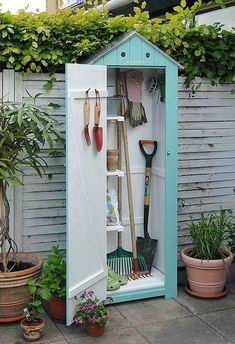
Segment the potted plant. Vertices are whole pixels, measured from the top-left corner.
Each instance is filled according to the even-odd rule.
[[[85,325],[88,335],[94,337],[103,336],[106,322],[108,320],[108,316],[107,312],[105,308],[104,301],[100,300],[94,293],[93,291],[84,291],[79,298],[75,297],[76,300],[78,300],[78,304],[76,306],[76,310],[74,318],[76,325]],[[112,302],[112,299],[110,297],[106,299],[110,302]]]
[[[225,244],[227,237],[227,230],[231,225],[231,216],[227,210],[220,209],[219,215],[213,211],[206,215],[202,213],[198,221],[193,221],[192,218],[188,227],[189,235],[192,240],[193,245],[185,247],[181,250],[181,257],[186,267],[186,271],[189,285],[186,287],[186,291],[193,296],[205,298],[215,298],[224,296],[227,292],[225,286],[228,269],[233,260],[233,254]]]
[[[23,329],[24,338],[28,341],[34,341],[38,340],[41,336],[41,332],[44,326],[44,320],[39,317],[38,318],[39,314],[44,312],[44,309],[40,298],[41,296],[40,292],[41,288],[40,283],[36,280],[32,279],[27,282],[27,287],[32,300],[28,301],[27,307],[23,310],[23,314],[24,318],[21,322],[20,324],[22,329]]]
[[[40,277],[41,290],[41,294],[44,299],[48,300],[48,309],[51,317],[57,321],[65,322],[66,318],[66,304],[65,300],[66,292],[66,263],[63,252],[59,250],[59,246],[52,246],[51,253],[44,262],[42,273]]]
[[[42,261],[38,256],[28,253],[24,253],[18,252],[17,243],[10,237],[9,224],[9,216],[10,208],[7,196],[7,187],[11,185],[15,186],[23,184],[22,179],[25,167],[30,167],[41,177],[47,164],[41,153],[52,155],[61,155],[61,149],[55,149],[54,142],[64,144],[64,140],[61,134],[58,130],[58,123],[49,116],[48,110],[37,106],[31,100],[22,104],[3,101],[0,102],[0,250],[0,323],[14,321],[22,319],[22,312],[30,298],[26,285],[28,280],[34,278],[38,278],[42,267]]]

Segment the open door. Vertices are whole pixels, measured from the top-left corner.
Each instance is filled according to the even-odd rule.
[[[67,197],[67,256],[67,325],[70,325],[73,321],[76,302],[73,298],[86,290],[93,290],[99,298],[106,299],[106,216],[105,212],[106,192],[106,125],[107,79],[107,70],[106,66],[102,66],[71,64],[66,64],[66,92],[67,116],[66,137],[67,141],[66,156],[66,163],[67,179],[66,183]],[[101,113],[100,124],[103,128],[103,147],[101,151],[97,152],[93,135],[95,100],[95,88],[99,91],[101,103]],[[92,143],[89,147],[85,141],[84,132],[84,111],[85,91],[90,88],[90,121],[89,130]]]

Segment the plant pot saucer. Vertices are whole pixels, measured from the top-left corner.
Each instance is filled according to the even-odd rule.
[[[224,289],[221,293],[215,294],[203,294],[192,291],[190,289],[189,285],[186,285],[185,288],[186,293],[196,298],[207,299],[215,299],[222,298],[227,295],[228,291],[226,287]]]

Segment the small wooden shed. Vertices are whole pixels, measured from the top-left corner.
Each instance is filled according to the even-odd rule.
[[[109,294],[115,302],[119,302],[160,296],[175,297],[177,293],[177,98],[178,70],[181,66],[150,42],[136,32],[131,32],[121,36],[117,41],[89,59],[85,64],[66,64],[67,138],[67,159],[66,163],[67,175],[67,325],[72,323],[76,303],[75,296],[86,290],[93,290],[102,300]],[[125,170],[110,174],[106,169],[106,153],[108,148],[116,148],[116,121],[120,120],[118,114],[107,113],[108,100],[117,94],[117,75],[121,73],[125,74],[135,70],[142,74],[142,101],[148,122],[135,128],[128,126],[131,172],[134,201],[135,224],[138,236],[143,236],[143,212],[145,172],[145,163],[137,142],[141,139],[152,139],[158,142],[157,154],[153,162],[153,170],[151,190],[151,204],[149,222],[150,236],[158,241],[151,277],[144,278],[129,282],[116,291],[106,292],[107,267],[106,258],[108,253],[117,247],[118,231],[122,231],[123,247],[131,252],[131,246],[128,213],[127,194],[123,185],[122,221],[118,226],[111,228],[106,223],[106,189],[117,186],[117,178],[123,178],[125,183]],[[89,89],[91,112],[89,127],[91,137],[94,124],[95,89],[99,90],[101,105],[100,125],[103,129],[103,148],[98,153],[92,136],[92,146],[87,146],[84,136],[84,110],[85,92]],[[161,87],[149,88],[153,78]],[[165,96],[161,91],[164,87]]]

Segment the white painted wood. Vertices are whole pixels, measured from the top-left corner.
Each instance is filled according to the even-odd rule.
[[[2,77],[2,96],[5,101],[14,101],[15,99],[15,91],[14,86],[15,82],[14,77],[14,70],[3,70]],[[9,222],[9,232],[12,239],[15,240],[15,201],[14,197],[15,189],[12,185],[7,188],[7,196],[9,203],[10,207]]]
[[[184,87],[184,78],[179,78],[179,128],[178,133],[179,137],[178,156],[178,209],[179,245],[184,245],[189,242],[186,229],[191,217],[196,220],[199,219],[201,210],[206,213],[213,210],[219,210],[220,207],[231,209],[235,215],[235,194],[234,190],[235,182],[235,130],[235,106],[234,101],[235,97],[230,92],[233,86],[228,84],[213,87],[205,80],[197,79],[192,86],[198,86],[201,80],[202,84],[194,94]]]
[[[23,188],[22,186],[18,186],[14,188],[14,237],[16,242],[18,246],[18,250],[22,252],[23,246],[23,194]],[[22,77],[19,73],[15,73],[14,76],[14,95],[15,101],[19,102],[20,104],[22,101]],[[23,181],[23,176],[21,179],[22,183]]]
[[[38,253],[43,257],[45,257],[53,244],[58,244],[61,248],[65,248],[65,158],[61,157],[53,158],[48,156],[46,149],[41,155],[47,162],[46,174],[42,179],[30,168],[24,168],[25,175],[23,179],[21,214],[22,220],[22,248],[26,251]],[[36,105],[44,106],[49,108],[51,116],[57,120],[62,126],[57,128],[63,132],[65,131],[65,79],[64,74],[55,74],[57,81],[53,83],[53,91],[46,91],[44,86],[51,77],[47,74],[39,74],[25,75],[22,77],[16,73],[15,92],[16,96],[21,97],[23,102],[29,98],[26,90],[32,95],[41,94],[36,100]],[[47,107],[50,103],[58,104],[60,108]],[[44,234],[45,242],[41,244],[41,234]],[[20,210],[18,205],[17,215],[20,220]]]
[[[66,69],[67,95],[67,198],[67,325],[70,325],[73,321],[75,301],[73,297],[87,289],[95,291],[96,295],[104,300],[106,296],[106,217],[104,204],[106,200],[106,176],[104,172],[106,164],[106,98],[104,98],[107,94],[107,71],[105,66],[95,66],[68,64]],[[103,127],[103,139],[104,145],[101,151],[97,153],[94,143],[90,148],[86,144],[83,131],[84,125],[84,119],[83,117],[84,109],[85,91],[90,87],[93,95],[95,88],[102,92],[101,99],[101,111],[100,126]],[[90,131],[94,124],[94,116],[90,117]],[[91,110],[95,105],[95,98],[91,98]]]
[[[3,75],[1,71],[0,73],[0,98],[4,97],[3,96]]]
[[[107,226],[106,228],[107,232],[117,231],[118,232],[122,232],[124,230],[124,226],[123,226],[120,224],[113,226]]]
[[[109,176],[113,176],[124,177],[125,174],[124,171],[118,170],[114,171],[106,171],[106,175]]]
[[[108,115],[107,118],[108,121],[117,121],[121,122],[125,120],[123,119],[126,117],[122,116]]]

